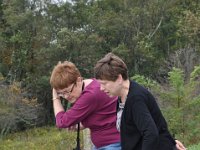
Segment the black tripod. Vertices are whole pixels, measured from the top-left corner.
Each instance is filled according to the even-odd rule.
[[[75,150],[81,150],[80,147],[80,123],[78,123],[77,136],[76,142],[77,142],[76,148],[72,149]]]

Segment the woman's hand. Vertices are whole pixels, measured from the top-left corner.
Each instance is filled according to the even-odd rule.
[[[65,111],[62,105],[59,97],[56,90],[54,88],[52,91],[53,103],[54,115],[56,116],[59,112],[64,111]]]
[[[186,150],[186,149],[182,143],[180,142],[181,141],[175,140],[176,144],[176,148],[179,150]]]
[[[52,93],[52,99],[54,100],[59,99],[59,97],[56,90],[53,88]]]
[[[67,129],[70,131],[77,131],[78,129],[78,124],[71,126]],[[80,125],[80,130],[86,129],[85,128],[82,124],[81,122]]]

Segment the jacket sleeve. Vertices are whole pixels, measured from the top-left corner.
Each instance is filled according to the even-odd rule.
[[[146,98],[138,95],[135,99],[133,104],[132,105],[132,113],[133,119],[136,125],[142,136],[142,150],[154,150],[158,149],[159,141],[159,133],[156,125],[146,104],[144,99]]]
[[[94,111],[95,111],[98,105],[98,100],[97,102],[96,98],[94,94],[87,93],[84,93],[78,98],[74,105],[70,109],[65,112],[64,111],[60,112],[56,115],[56,126],[59,128],[67,128],[80,122],[90,115]]]

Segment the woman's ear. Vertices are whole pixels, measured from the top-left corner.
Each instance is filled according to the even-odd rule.
[[[83,78],[82,77],[78,77],[76,81],[76,88],[77,86],[80,93],[82,89],[82,87],[81,89],[83,82],[82,84]]]
[[[82,82],[83,78],[82,77],[78,77],[76,81],[77,82]]]
[[[122,84],[123,83],[123,79],[121,74],[119,74],[117,79],[118,83]]]

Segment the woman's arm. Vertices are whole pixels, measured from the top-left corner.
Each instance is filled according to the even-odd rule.
[[[134,97],[135,102],[133,103],[132,104],[132,113],[133,119],[136,125],[138,130],[139,130],[142,135],[142,150],[155,150],[158,148],[159,144],[159,134],[155,123],[147,106],[144,102],[144,100],[140,97]]]
[[[64,111],[64,109],[61,103],[60,98],[59,98],[55,89],[52,90],[53,103],[54,115],[56,116],[59,112]]]
[[[56,98],[57,97],[57,93],[56,90],[53,90],[53,98],[55,98],[54,101],[53,102],[54,112],[56,120],[56,126],[59,128],[68,128],[71,126],[75,125],[80,122],[86,118],[92,113],[95,111],[98,106],[98,104],[96,100],[96,95],[91,92],[85,92],[80,95],[72,107],[66,111],[64,109],[59,98]],[[94,105],[91,105],[92,104]]]

